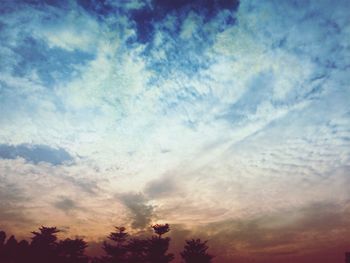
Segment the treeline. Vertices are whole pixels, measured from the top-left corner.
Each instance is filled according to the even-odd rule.
[[[170,229],[169,224],[157,224],[152,226],[154,233],[150,238],[143,238],[133,237],[129,235],[124,227],[115,227],[115,230],[108,235],[108,240],[103,242],[102,247],[105,253],[105,256],[91,258],[85,255],[85,250],[88,246],[87,242],[80,238],[59,240],[56,235],[61,231],[55,227],[40,227],[38,231],[33,231],[30,243],[25,240],[17,241],[14,236],[7,238],[5,231],[0,231],[0,262],[3,263],[167,263],[173,261],[175,255],[168,252],[171,239],[168,237],[163,237]],[[213,256],[208,253],[207,241],[202,242],[200,239],[185,240],[184,248],[180,255],[183,263],[211,263]]]

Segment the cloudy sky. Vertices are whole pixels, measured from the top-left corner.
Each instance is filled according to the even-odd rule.
[[[343,252],[350,247],[350,21],[348,0],[289,0],[285,1],[233,0],[70,0],[0,0],[0,228],[20,236],[28,236],[30,231],[41,225],[55,225],[64,230],[66,236],[82,235],[92,242],[98,242],[116,225],[125,225],[138,231],[146,230],[152,223],[167,222],[171,224],[175,250],[183,246],[182,241],[189,237],[205,237],[218,262],[231,262],[234,258],[246,262],[312,262],[317,256],[324,263],[343,262]]]

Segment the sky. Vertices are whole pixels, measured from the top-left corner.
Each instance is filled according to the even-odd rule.
[[[343,262],[344,250],[350,250],[350,16],[350,1],[274,0],[143,0],[0,0],[0,228],[24,238],[41,225],[54,225],[63,230],[65,236],[82,236],[96,246],[117,225],[124,225],[131,231],[147,231],[152,223],[170,223],[174,251],[181,249],[185,238],[198,237],[209,240],[210,251],[216,255],[215,262],[313,262],[330,263]]]

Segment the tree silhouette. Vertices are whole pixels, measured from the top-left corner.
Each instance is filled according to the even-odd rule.
[[[174,255],[171,253],[167,253],[168,247],[169,249],[170,238],[166,238],[152,237],[152,238],[148,240],[148,246],[147,257],[147,262],[154,263],[166,263],[170,262],[174,259]]]
[[[171,253],[166,254],[169,247],[170,239],[171,238],[162,238],[162,235],[170,231],[170,229],[169,224],[157,224],[152,226],[152,227],[154,231],[158,236],[153,236],[152,238],[148,239],[147,246],[147,262],[154,263],[152,262],[161,263],[167,263],[173,260],[175,256]]]
[[[4,261],[7,262],[5,261],[11,262],[12,260],[15,261],[17,252],[17,247],[18,243],[14,236],[12,235],[7,241],[4,247]]]
[[[115,243],[116,244],[112,244],[105,242],[103,244],[103,248],[108,256],[104,257],[104,261],[108,263],[109,262],[113,263],[126,262],[126,257],[127,249],[125,243],[128,236],[128,232],[127,234],[125,227],[115,227],[116,231],[115,232],[111,232],[107,239],[109,239]]]
[[[0,248],[4,246],[6,238],[6,233],[4,231],[0,231]]]
[[[87,243],[84,240],[80,239],[70,239],[68,238],[64,240],[59,242],[57,248],[60,260],[60,262],[65,263],[86,263],[88,262],[88,258],[84,255],[85,248],[87,247]]]
[[[0,231],[0,262],[4,261],[5,246],[6,234],[4,231]]]
[[[60,232],[56,227],[46,227],[42,226],[39,228],[39,232],[33,231],[34,232],[30,232],[35,236],[31,238],[32,240],[31,245],[34,246],[35,246],[55,247],[57,238],[56,234]]]
[[[159,237],[160,239],[162,235],[170,231],[170,227],[169,224],[154,224],[156,225],[152,225],[152,227],[154,231]]]
[[[127,262],[129,263],[133,263],[146,262],[146,260],[148,252],[148,241],[146,240],[135,238],[134,238],[130,240],[129,241],[127,245]]]
[[[186,244],[185,244],[183,252],[180,253],[182,258],[183,259],[185,263],[208,263],[212,262],[212,260],[213,256],[207,253],[208,248],[207,244],[206,246],[207,241],[201,242],[201,240],[199,239],[193,239],[191,240],[186,240]]]
[[[31,238],[32,240],[30,245],[31,249],[32,258],[33,262],[41,263],[54,262],[58,262],[57,243],[57,238],[56,234],[60,232],[56,227],[47,227],[41,226],[38,233],[35,231],[31,232],[34,236]]]
[[[17,250],[15,258],[15,262],[22,263],[27,263],[30,255],[30,248],[29,244],[26,240],[22,240],[18,243],[17,248]]]
[[[60,231],[55,227],[49,227],[41,226],[38,231],[30,232],[33,234],[30,244],[25,240],[18,242],[14,236],[12,236],[6,240],[6,233],[0,230],[0,263],[98,263],[169,263],[174,259],[174,255],[168,251],[171,238],[162,236],[170,231],[170,224],[157,224],[152,226],[155,234],[149,238],[130,238],[124,227],[115,227],[115,231],[108,235],[109,242],[104,241],[102,247],[107,255],[101,257],[89,258],[85,255],[85,251],[87,244],[83,239],[77,238],[73,239],[67,238],[63,240],[58,240],[57,235]],[[203,242],[193,239],[187,241],[181,256],[185,263],[210,263],[213,257],[206,252],[208,248],[207,241]]]

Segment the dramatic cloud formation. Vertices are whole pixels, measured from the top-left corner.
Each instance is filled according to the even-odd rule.
[[[15,233],[27,232],[43,224],[69,226],[71,236],[82,232],[87,239],[96,242],[115,225],[129,225],[140,230],[156,222],[169,222],[173,227],[173,238],[182,242],[184,237],[201,236],[212,241],[213,249],[221,255],[218,262],[230,262],[234,259],[261,262],[279,262],[289,259],[293,262],[310,262],[311,257],[320,258],[319,262],[335,262],[331,256],[344,249],[350,223],[348,219],[350,152],[350,45],[350,2],[346,0],[296,1],[221,0],[189,1],[152,0],[112,1],[30,1],[4,0],[0,4],[0,227]]]

